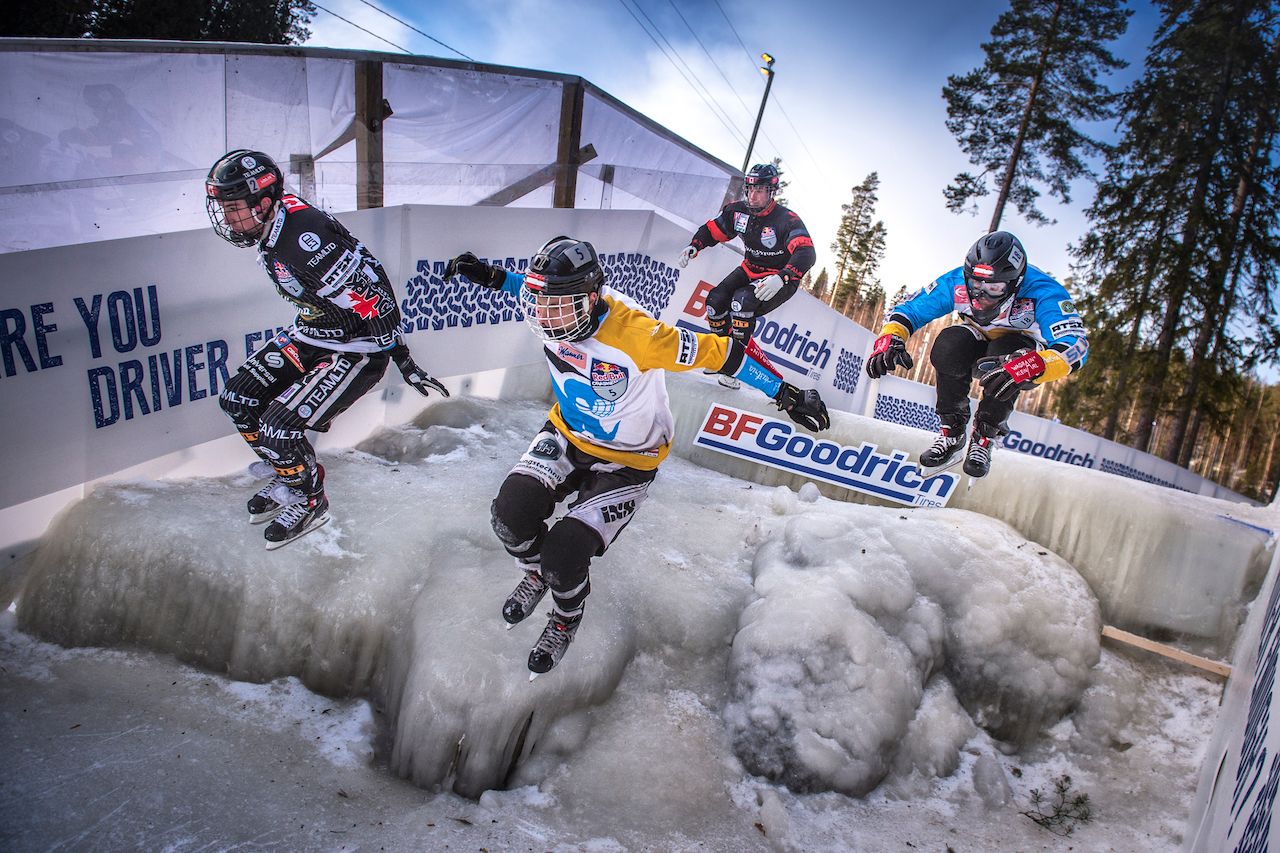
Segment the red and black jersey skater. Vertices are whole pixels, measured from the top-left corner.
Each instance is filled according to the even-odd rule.
[[[266,153],[242,149],[229,152],[216,162],[206,178],[206,210],[217,234],[238,247],[257,247],[259,259],[281,296],[299,309],[294,324],[248,358],[220,394],[220,405],[261,461],[251,468],[271,478],[247,503],[251,523],[271,522],[264,531],[268,550],[276,549],[329,521],[323,470],[304,430],[326,431],[334,419],[379,382],[390,360],[395,362],[407,383],[426,396],[432,389],[448,397],[447,389],[415,364],[398,329],[401,317],[393,287],[380,262],[336,219],[284,190],[282,172]]]
[[[779,170],[773,164],[756,164],[744,177],[744,198],[725,206],[717,216],[700,227],[677,259],[682,268],[702,250],[740,235],[743,240],[745,260],[709,292],[707,299],[707,319],[712,332],[722,336],[731,336],[744,343],[753,335],[757,317],[769,313],[794,295],[803,276],[817,260],[812,240],[800,216],[773,200],[781,182]],[[726,376],[720,382],[728,387],[738,387],[736,380]]]

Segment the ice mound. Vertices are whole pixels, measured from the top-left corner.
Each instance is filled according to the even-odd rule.
[[[1069,565],[1000,523],[965,511],[888,511],[850,506],[801,509],[798,503],[789,512],[781,535],[762,544],[753,563],[757,598],[743,612],[731,659],[732,702],[724,710],[737,753],[749,770],[798,791],[833,790],[860,796],[879,785],[910,738],[906,763],[945,775],[955,770],[970,722],[960,718],[958,706],[936,699],[922,708],[925,690],[935,672],[944,674],[973,721],[1002,741],[1024,742],[1062,715],[1080,698],[1099,655],[1100,612],[1089,587]],[[918,738],[927,730],[932,743],[922,745]]]

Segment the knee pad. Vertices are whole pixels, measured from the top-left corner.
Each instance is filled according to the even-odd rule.
[[[507,477],[491,505],[491,524],[496,536],[510,554],[519,558],[530,558],[540,553],[547,530],[545,519],[554,507],[548,492],[540,483],[531,477],[520,475],[512,475]]]
[[[591,559],[604,549],[599,534],[589,526],[573,518],[563,518],[547,534],[542,544],[542,575],[552,589],[567,592],[573,591],[586,580]]]

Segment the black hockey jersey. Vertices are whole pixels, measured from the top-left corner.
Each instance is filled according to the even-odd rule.
[[[299,309],[291,337],[327,349],[351,352],[376,352],[392,348],[399,339],[400,312],[391,282],[379,261],[336,219],[293,195],[285,194],[276,206],[276,213],[258,245],[259,259],[283,297]]]
[[[699,228],[690,243],[699,251],[716,244],[731,241],[736,235],[742,238],[745,254],[743,266],[749,277],[755,279],[777,272],[787,281],[798,281],[817,260],[812,240],[799,216],[773,201],[761,211],[754,211],[742,200],[724,206],[719,215]]]

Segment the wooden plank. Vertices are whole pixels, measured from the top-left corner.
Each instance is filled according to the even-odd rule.
[[[1231,665],[1189,653],[1168,645],[1159,643],[1129,632],[1108,625],[1103,627],[1102,636],[1117,642],[1152,652],[1225,678],[1229,678],[1231,674]]]
[[[478,206],[505,206],[531,192],[555,180],[560,169],[558,164],[553,163],[540,169],[532,174],[501,190],[475,203]],[[578,155],[580,165],[596,159],[597,155],[593,145],[589,144],[580,149]]]

